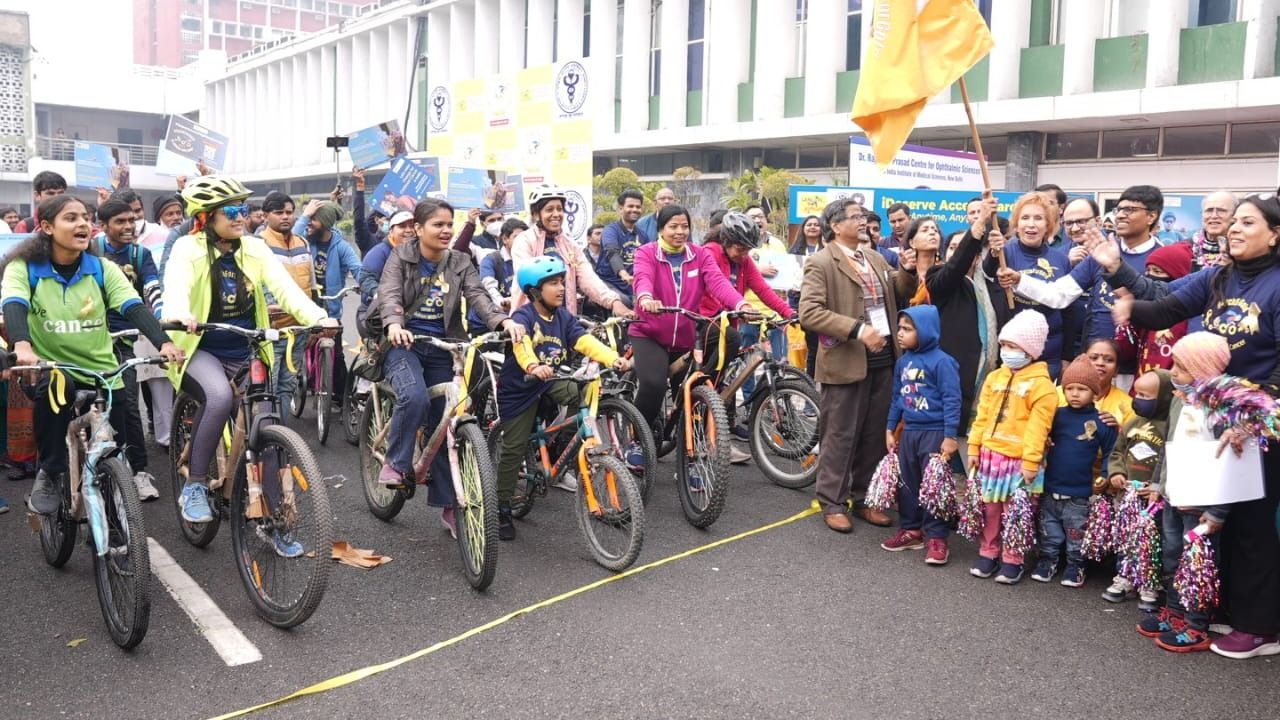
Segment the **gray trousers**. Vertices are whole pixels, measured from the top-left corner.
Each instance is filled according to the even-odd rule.
[[[892,393],[893,366],[869,370],[864,381],[840,385],[825,383],[820,388],[820,411],[818,425],[820,447],[816,485],[816,497],[824,513],[844,512],[851,494],[864,494],[876,466],[887,453],[885,430]]]

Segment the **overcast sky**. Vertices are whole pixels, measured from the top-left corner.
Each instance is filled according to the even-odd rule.
[[[32,45],[41,56],[59,64],[72,64],[82,66],[88,79],[105,69],[132,64],[133,57],[132,0],[0,0],[0,7],[7,10],[25,11],[30,15]]]

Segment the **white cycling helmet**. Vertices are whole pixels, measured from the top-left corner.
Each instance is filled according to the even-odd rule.
[[[554,184],[548,183],[542,183],[531,190],[529,196],[529,202],[531,207],[535,210],[539,209],[545,202],[556,199],[561,200],[563,203],[567,198],[566,192]]]

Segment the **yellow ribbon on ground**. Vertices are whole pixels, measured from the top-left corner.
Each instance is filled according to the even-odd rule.
[[[395,668],[452,646],[528,614],[554,605],[623,579],[756,535],[793,523],[817,513],[819,509],[816,501],[806,509],[781,520],[716,541],[610,576],[514,611],[458,635],[394,660],[366,667],[324,680],[278,699],[218,716],[211,720],[230,720],[307,696],[319,694],[349,685],[366,678]]]

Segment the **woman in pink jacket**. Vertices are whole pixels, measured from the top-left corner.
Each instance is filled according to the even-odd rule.
[[[695,347],[696,323],[683,315],[657,312],[664,306],[676,306],[698,313],[705,295],[715,298],[717,311],[722,307],[754,313],[750,306],[720,270],[711,251],[689,242],[690,214],[682,207],[672,204],[660,209],[656,217],[659,240],[641,246],[635,253],[634,284],[638,321],[630,325],[629,332],[632,341],[634,366],[638,382],[636,405],[651,426],[658,415],[668,380],[668,368],[674,360]]]

